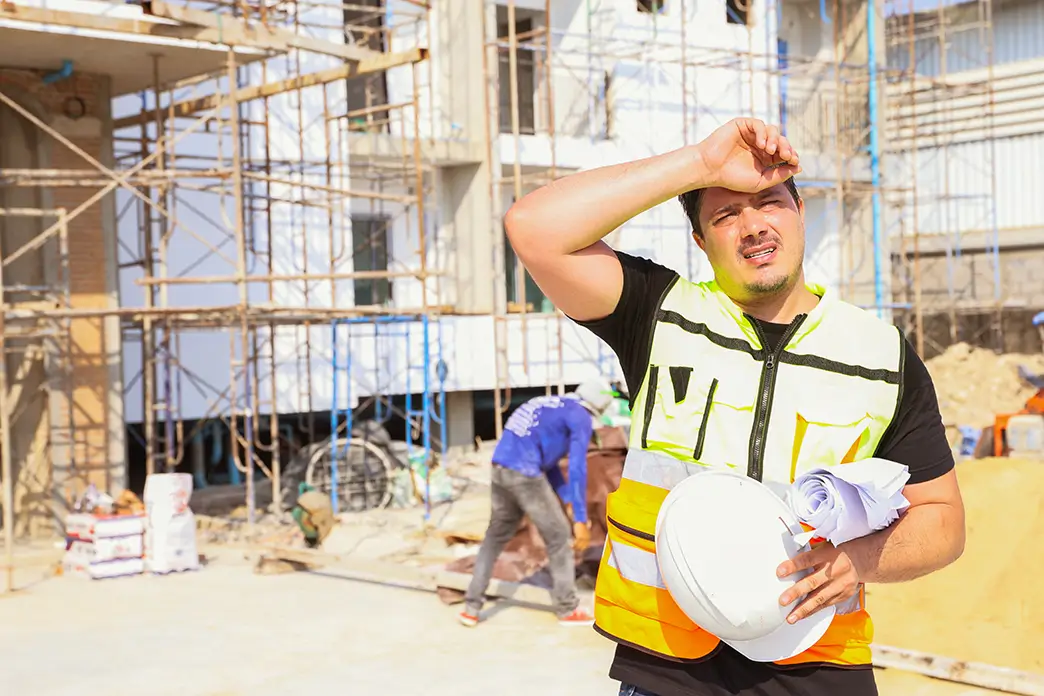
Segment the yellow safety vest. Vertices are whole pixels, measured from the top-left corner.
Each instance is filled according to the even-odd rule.
[[[812,311],[795,319],[775,352],[767,353],[755,324],[713,283],[692,283],[678,278],[665,292],[655,319],[649,364],[634,403],[629,446],[621,484],[607,499],[608,533],[596,582],[595,628],[611,639],[673,660],[702,659],[717,647],[719,640],[690,621],[668,594],[656,564],[654,527],[661,504],[672,487],[704,466],[742,471],[772,487],[789,485],[802,471],[871,457],[894,419],[900,400],[905,341],[897,328],[811,284],[809,289],[822,298]],[[822,639],[809,650],[779,664],[832,663],[842,665],[870,665],[873,628],[861,592],[841,608]]]

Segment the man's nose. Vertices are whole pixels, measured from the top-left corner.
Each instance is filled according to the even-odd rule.
[[[744,207],[740,213],[740,227],[741,233],[744,237],[755,236],[760,236],[768,231],[768,226],[764,215],[756,209],[751,207]]]

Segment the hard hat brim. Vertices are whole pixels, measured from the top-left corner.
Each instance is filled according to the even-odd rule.
[[[794,624],[785,623],[768,635],[748,641],[730,640],[721,640],[748,659],[758,662],[773,662],[791,658],[809,649],[819,641],[828,629],[836,613],[836,607],[831,605]]]
[[[837,611],[831,606],[796,624],[785,623],[785,617],[803,598],[784,608],[776,605],[775,584],[780,583],[779,592],[808,573],[804,572],[783,580],[775,577],[774,565],[810,548],[792,538],[803,531],[796,516],[778,494],[761,482],[729,470],[707,469],[677,484],[664,501],[656,525],[657,559],[665,584],[685,615],[750,659],[765,662],[787,659],[807,650],[823,636]],[[754,623],[743,625],[743,597],[747,585],[764,606],[750,615]],[[747,551],[755,554],[754,558],[728,552],[734,531],[748,533]],[[776,625],[763,635],[747,638],[765,623]],[[665,529],[665,519],[674,518],[674,529]]]

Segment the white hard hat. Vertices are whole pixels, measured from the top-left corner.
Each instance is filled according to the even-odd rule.
[[[753,661],[766,662],[788,659],[808,649],[824,635],[836,611],[832,605],[793,625],[785,619],[804,597],[785,607],[779,604],[780,595],[809,571],[781,579],[776,576],[777,565],[810,547],[794,538],[805,533],[790,508],[764,484],[729,470],[707,470],[686,478],[669,492],[657,517],[655,542],[658,565],[665,584],[676,604],[692,621]]]
[[[578,385],[574,393],[584,403],[597,414],[602,414],[611,405],[614,398],[614,389],[608,380],[600,377],[587,380]]]

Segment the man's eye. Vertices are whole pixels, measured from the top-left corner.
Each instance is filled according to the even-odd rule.
[[[767,200],[762,203],[762,207],[769,206],[779,205],[780,201],[777,199],[769,199],[771,200]]]

